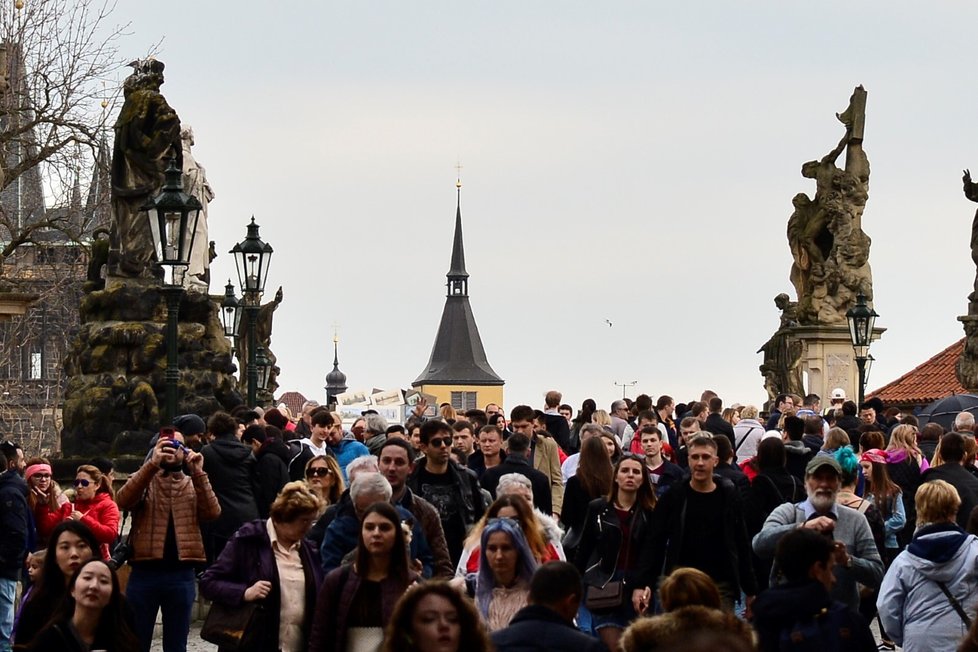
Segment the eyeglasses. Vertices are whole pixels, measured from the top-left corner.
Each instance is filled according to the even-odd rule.
[[[433,438],[429,440],[428,445],[436,448],[444,446],[447,447],[451,447],[452,443],[452,439],[448,437],[443,438]]]
[[[38,473],[31,476],[38,479],[49,479],[52,477],[51,474],[48,474]]]
[[[76,479],[74,482],[74,486],[79,487],[87,487],[91,484],[89,480],[85,479]]]
[[[324,477],[330,474],[331,470],[326,467],[316,467],[307,469],[305,473],[307,477]]]

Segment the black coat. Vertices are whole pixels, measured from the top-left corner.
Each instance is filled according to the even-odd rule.
[[[290,479],[288,465],[290,458],[289,446],[279,439],[267,440],[256,456],[256,468],[258,493],[257,500],[260,518],[268,518],[270,506],[282,488]]]
[[[714,434],[721,434],[727,436],[731,443],[732,448],[736,446],[735,433],[732,425],[723,419],[720,413],[710,413],[705,421],[703,425],[703,429]]]
[[[554,611],[546,607],[538,605],[530,605],[518,611],[511,621],[509,626],[493,633],[491,638],[497,652],[536,652],[543,650],[554,652],[606,652],[606,648],[597,638],[589,636],[577,630],[572,623],[566,621]]]
[[[16,580],[20,578],[31,537],[32,519],[26,499],[28,488],[24,479],[13,469],[0,474],[0,526],[4,534],[0,538],[0,577],[10,580]]]
[[[574,562],[588,584],[600,586],[612,577],[618,569],[622,544],[622,532],[616,509],[606,498],[598,498],[590,502],[580,541]],[[636,507],[630,532],[631,553],[634,559],[640,559],[642,548],[646,546],[652,522],[652,511]],[[639,567],[636,562],[632,571],[624,575],[625,585],[634,588],[642,586],[637,580],[634,569]]]
[[[545,414],[545,422],[547,431],[550,433],[560,448],[566,453],[571,452],[570,428],[565,418],[558,414]]]
[[[220,552],[227,540],[245,523],[259,518],[256,496],[255,474],[254,470],[256,461],[250,448],[232,435],[215,439],[202,450],[204,471],[208,474],[211,486],[221,506],[221,515],[217,520],[202,524],[209,561],[213,560]]]
[[[501,476],[510,473],[517,473],[526,477],[530,480],[532,486],[534,507],[547,515],[553,512],[550,482],[547,476],[531,466],[528,459],[519,455],[513,454],[508,456],[500,464],[485,471],[482,475],[480,480],[482,487],[489,491],[495,501],[496,497],[496,489]]]
[[[963,529],[968,526],[968,520],[972,511],[978,504],[978,480],[961,465],[953,462],[949,462],[940,466],[931,468],[924,472],[921,477],[923,482],[938,480],[944,480],[953,486],[957,491],[961,501],[956,520],[959,526]]]

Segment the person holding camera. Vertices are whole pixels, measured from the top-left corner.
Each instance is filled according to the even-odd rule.
[[[203,455],[186,448],[182,433],[164,427],[147,463],[131,476],[116,496],[119,507],[133,511],[130,557],[131,573],[127,587],[126,596],[135,614],[136,634],[143,652],[150,651],[157,614],[162,606],[164,652],[186,652],[192,608],[195,598],[195,566],[207,561],[199,523],[217,518],[222,510],[203,467]]]

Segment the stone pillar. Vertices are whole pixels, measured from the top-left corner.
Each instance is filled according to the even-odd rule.
[[[828,405],[828,397],[833,389],[841,387],[852,401],[858,396],[858,369],[849,331],[847,326],[809,326],[803,325],[792,328],[789,338],[802,344],[801,371],[807,375],[806,391],[821,396],[824,406]],[[872,341],[878,340],[886,328],[874,328]]]

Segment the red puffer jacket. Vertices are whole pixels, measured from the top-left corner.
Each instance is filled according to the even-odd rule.
[[[117,539],[120,517],[119,509],[111,495],[106,492],[100,492],[90,501],[76,501],[73,509],[83,514],[80,521],[91,529],[100,546],[102,558],[106,559],[109,555],[109,546]]]

